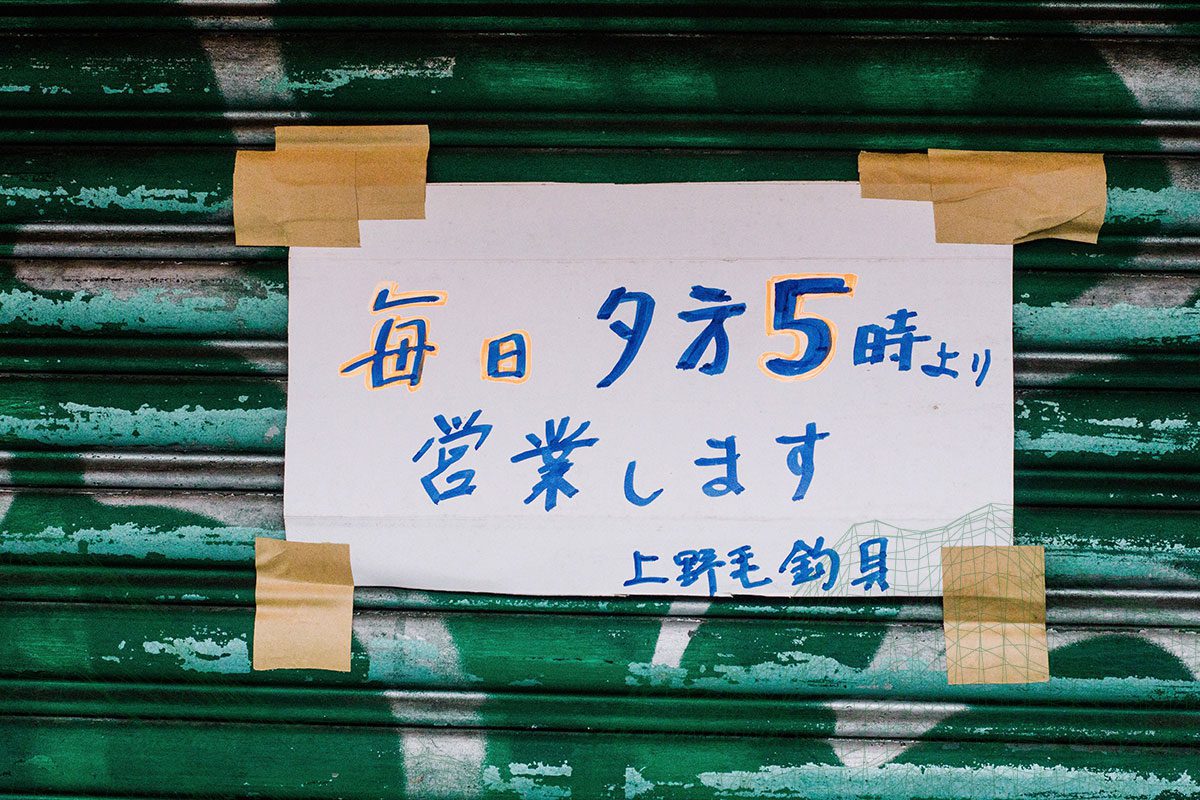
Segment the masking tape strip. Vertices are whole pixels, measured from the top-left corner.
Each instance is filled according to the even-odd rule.
[[[234,219],[237,245],[353,247],[359,245],[358,219],[424,219],[429,130],[427,126],[283,126],[276,128],[276,151],[238,151],[234,171]]]
[[[858,155],[858,166],[862,198],[932,201],[929,159],[927,153],[880,153],[863,151]]]
[[[942,583],[948,683],[953,684],[1006,684],[1044,682],[1049,680],[1048,651],[1046,635],[1044,549],[1039,546],[967,546],[942,548]]]
[[[931,149],[926,153],[859,153],[860,187],[864,198],[933,200],[936,241],[947,243],[1012,244],[1046,238],[1056,238],[1095,244],[1107,208],[1106,172],[1102,154],[1078,153],[962,151]]]
[[[254,670],[291,669],[314,669],[349,672],[351,663],[351,637],[354,587],[348,545],[298,542],[258,537],[255,541],[256,584],[252,666]]]

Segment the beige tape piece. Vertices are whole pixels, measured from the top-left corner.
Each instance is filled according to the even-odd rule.
[[[1106,171],[1101,154],[929,150],[929,162],[937,242],[1011,244],[1049,237],[1096,244],[1106,209]]]
[[[864,198],[915,200],[933,200],[936,241],[947,243],[1012,244],[1044,238],[1057,238],[1095,244],[1106,210],[1106,171],[1101,154],[930,150],[926,153],[859,153],[860,192]]]
[[[948,683],[953,684],[1007,684],[1049,681],[1048,651],[1045,620],[1045,592],[1044,549],[1039,546],[969,546],[942,548],[942,583]]]
[[[307,147],[342,151],[351,149],[355,156],[354,183],[357,189],[358,219],[424,219],[427,175],[427,160],[430,143],[428,125],[399,125],[393,126],[284,126],[276,128],[276,151]]]
[[[359,219],[424,219],[429,130],[427,126],[283,126],[276,128],[276,151],[238,151],[234,175],[234,218],[237,245],[280,246],[357,246]]]
[[[234,177],[234,212],[236,245],[353,247],[359,244],[357,202],[353,176],[355,167],[354,154],[345,152],[314,153],[304,158],[287,158],[274,151],[240,151],[236,154]]]
[[[928,153],[883,153],[863,151],[859,153],[858,166],[861,194],[862,198],[932,201],[929,167]]]
[[[258,537],[255,541],[256,584],[252,666],[254,670],[293,669],[314,669],[349,672],[351,663],[351,636],[353,605],[353,582],[348,545],[296,542]]]

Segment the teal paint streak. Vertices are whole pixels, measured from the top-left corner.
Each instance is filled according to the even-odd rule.
[[[1171,437],[1154,437],[1150,438],[1114,433],[1084,434],[1065,431],[1047,431],[1035,435],[1027,431],[1018,431],[1015,438],[1015,446],[1018,451],[1039,452],[1049,458],[1061,453],[1085,453],[1115,457],[1124,454],[1136,454],[1149,456],[1153,458],[1191,450],[1187,443]]]
[[[447,79],[453,77],[456,59],[452,56],[439,56],[421,60],[386,66],[364,66],[345,68],[331,68],[318,71],[310,78],[284,76],[279,78],[262,77],[258,81],[259,85],[277,92],[332,92],[359,80],[382,81],[398,79]]]
[[[1157,189],[1110,186],[1108,190],[1108,207],[1105,224],[1152,224],[1169,227],[1194,225],[1200,214],[1200,192],[1183,186],[1169,185]]]
[[[1123,303],[1106,306],[1070,306],[1066,303],[1056,302],[1047,307],[1034,306],[1024,303],[1015,303],[1013,307],[1013,327],[1021,338],[1039,343],[1077,343],[1086,332],[1088,345],[1115,343],[1122,346],[1127,343],[1160,347],[1200,346],[1200,300],[1193,305],[1176,308],[1156,308]]]
[[[0,539],[0,552],[6,555],[43,557],[51,554],[126,557],[131,558],[200,559],[231,563],[244,562],[253,558],[255,537],[282,538],[280,532],[261,528],[233,526],[219,528],[199,525],[183,526],[168,530],[155,526],[140,525],[131,522],[100,529],[67,529],[52,525],[35,532],[6,532]]]
[[[874,768],[852,769],[821,764],[790,766],[764,766],[756,771],[735,770],[702,772],[697,777],[700,783],[725,798],[756,797],[805,798],[809,800],[841,800],[847,797],[914,797],[952,800],[990,800],[996,797],[1026,797],[1087,798],[1110,797],[1133,798],[1184,797],[1200,792],[1200,785],[1182,765],[1173,774],[1155,775],[1120,769],[1091,769],[1072,766],[1049,766],[1015,763],[987,763],[972,767],[893,763]]]
[[[1082,580],[1110,583],[1120,581],[1135,585],[1143,585],[1148,582],[1180,582],[1195,583],[1200,575],[1200,548],[1179,543],[1155,546],[1143,546],[1124,540],[1108,541],[1063,535],[1039,541],[1047,548],[1046,569],[1047,581],[1051,583],[1067,583]],[[1120,558],[1114,558],[1114,553],[1120,553]]]
[[[286,328],[287,312],[287,296],[282,290],[263,297],[243,295],[237,297],[206,295],[187,289],[143,289],[121,295],[111,293],[93,294],[78,291],[68,297],[51,296],[33,291],[14,289],[0,293],[0,326],[18,324],[39,328],[80,333],[105,331],[113,329],[204,335],[211,334],[273,335]]]
[[[859,631],[847,628],[835,635],[817,636],[792,635],[780,642],[778,650],[763,652],[761,645],[751,650],[742,643],[718,639],[705,651],[690,646],[679,668],[645,662],[630,663],[625,684],[632,688],[691,690],[757,695],[792,695],[809,691],[814,687],[885,687],[902,682],[906,690],[936,696],[946,691],[944,668],[938,669],[939,658],[944,662],[943,635],[940,630],[913,628],[902,638],[881,640],[879,630]],[[740,650],[748,657],[767,657],[771,660],[735,662],[730,653]],[[703,625],[692,639],[702,644],[706,629]],[[833,646],[834,652],[820,651]]]
[[[232,208],[232,197],[215,192],[184,189],[149,187],[144,184],[125,190],[114,185],[82,187],[73,196],[60,186],[53,191],[23,186],[0,186],[0,197],[5,198],[8,205],[15,205],[17,199],[39,202],[46,204],[54,197],[55,202],[78,208],[103,210],[115,208],[128,211],[184,214],[229,212]]]
[[[818,638],[860,638],[877,641],[876,634],[858,633],[848,625],[806,643],[804,636],[797,636],[792,650],[764,651],[754,632],[746,630],[740,643],[731,634],[721,645],[722,652],[695,653],[690,647],[681,667],[638,662],[629,664],[625,683],[630,689],[710,693],[723,696],[790,697],[814,696],[935,698],[945,702],[971,702],[978,699],[977,687],[946,685],[944,633],[939,626],[892,626],[866,665],[849,664],[844,656],[818,652],[824,646]],[[1193,679],[1139,678],[1123,660],[1126,652],[1110,645],[1111,635],[1098,635],[1086,644],[1093,664],[1105,664],[1123,676],[1120,681],[1105,681],[1102,692],[1106,702],[1144,704],[1151,697],[1185,706],[1196,704],[1199,682]],[[1051,682],[1028,686],[991,687],[990,697],[997,702],[1083,702],[1096,699],[1099,675],[1060,675],[1055,669],[1055,651],[1076,644],[1071,631],[1063,634],[1052,628],[1049,635]],[[1171,664],[1179,660],[1152,636],[1144,638],[1145,651]],[[744,653],[744,663],[736,663],[735,654]],[[1139,656],[1138,664],[1148,664],[1148,657]],[[1180,647],[1189,647],[1187,638]]]
[[[135,210],[160,213],[169,212],[188,214],[200,211],[223,211],[232,209],[232,198],[224,197],[205,191],[196,191],[180,188],[151,188],[142,184],[124,193],[115,186],[101,186],[83,188],[67,202],[85,208],[107,209],[114,206],[124,210]]]
[[[277,449],[281,448],[285,417],[283,408],[253,408],[231,409],[207,408],[198,404],[169,409],[160,409],[145,405],[132,409],[64,402],[57,404],[57,413],[30,419],[7,414],[0,416],[0,437],[57,446],[81,446],[142,444],[146,446],[165,446],[196,443],[262,449],[267,446]]]
[[[14,198],[20,198],[26,200],[45,200],[52,196],[51,191],[21,186],[0,186],[0,197],[6,198],[10,205],[15,204]]]
[[[1153,460],[1176,453],[1190,453],[1198,447],[1195,422],[1185,417],[1153,419],[1144,422],[1134,417],[1094,418],[1081,419],[1065,412],[1059,402],[1051,400],[1023,399],[1016,402],[1017,427],[1014,446],[1018,452],[1036,452],[1050,458],[1061,453],[1081,453],[1114,457],[1124,454],[1148,456]]]

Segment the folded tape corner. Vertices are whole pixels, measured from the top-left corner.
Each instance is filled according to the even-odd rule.
[[[424,219],[429,133],[427,125],[368,125],[364,126],[277,126],[275,151],[240,151],[236,152],[232,196],[236,245],[357,247],[359,243],[358,221],[364,219]]]
[[[1095,244],[1104,219],[1107,203],[1107,178],[1103,155],[1094,153],[982,151],[931,149],[924,153],[898,153],[860,152],[858,161],[861,192],[864,198],[932,201],[936,241],[945,243],[1014,244],[1048,237]]]

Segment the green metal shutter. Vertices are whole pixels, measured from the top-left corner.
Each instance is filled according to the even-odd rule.
[[[1200,5],[1189,3],[888,2],[535,2],[196,3],[3,0],[0,4],[0,281],[0,793],[8,797],[539,798],[919,797],[1200,798],[1200,166],[1198,151]],[[286,253],[233,246],[230,188],[235,148],[270,146],[274,124],[430,123],[432,181],[854,179],[857,149],[979,148],[1105,151],[1110,204],[1100,246],[1040,242],[1015,248],[1017,542],[1046,546],[1052,681],[1022,686],[946,686],[939,602],[849,603],[526,599],[359,589],[352,674],[250,671],[254,536],[282,536],[281,474],[285,404]]]

